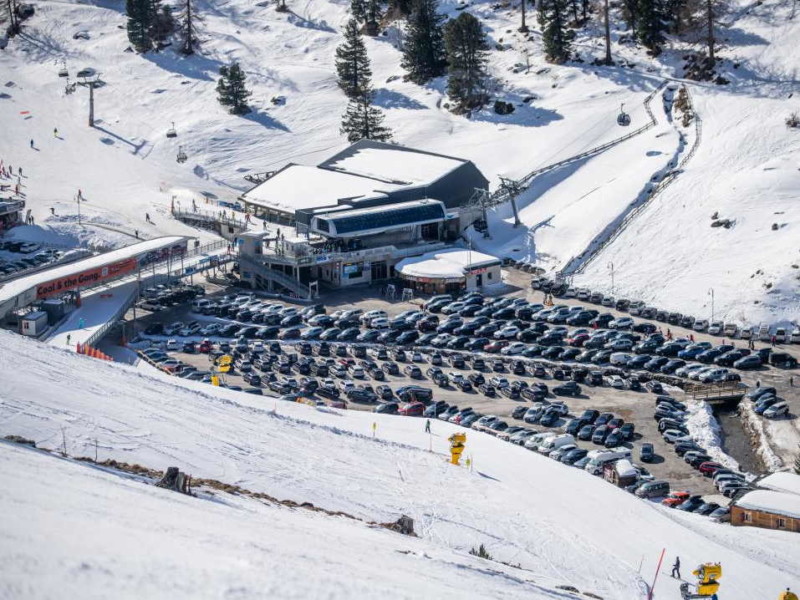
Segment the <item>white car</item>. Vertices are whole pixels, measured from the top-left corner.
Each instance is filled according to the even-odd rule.
[[[501,329],[494,333],[493,338],[499,340],[505,340],[516,339],[516,337],[521,331],[518,327],[514,326],[509,326]]]
[[[703,368],[695,370],[689,373],[688,377],[693,380],[698,381],[708,373],[713,370],[715,370],[715,367],[703,367]]]
[[[724,327],[724,323],[721,321],[713,321],[708,328],[708,333],[712,335],[721,335],[723,331]]]
[[[339,381],[339,388],[345,393],[350,391],[356,389],[355,383],[351,380],[347,379],[342,379],[344,380]]]
[[[515,342],[506,347],[501,349],[500,354],[509,356],[521,354],[528,347],[526,344],[519,342]]]
[[[709,324],[708,320],[704,319],[699,319],[695,321],[695,322],[692,328],[695,331],[700,332],[704,332],[708,328]]]
[[[179,345],[177,340],[175,339],[168,339],[166,343],[166,349],[171,351],[175,351],[179,350]]]
[[[607,325],[611,328],[616,329],[628,329],[632,328],[634,324],[634,320],[629,317],[621,317],[612,321]]]
[[[619,376],[615,375],[610,377],[609,383],[612,388],[619,389],[624,389],[625,385],[623,379]]]
[[[682,432],[678,430],[672,429],[666,429],[662,434],[663,439],[668,443],[673,444],[679,441],[690,440],[691,438]]]
[[[779,402],[774,404],[768,408],[763,412],[763,416],[771,419],[780,417],[788,415],[789,408],[786,402]]]
[[[305,330],[300,334],[300,338],[305,340],[314,339],[318,338],[325,330],[321,327],[310,327]]]
[[[723,368],[721,369],[713,369],[709,371],[704,373],[698,380],[704,383],[710,383],[714,382],[723,381],[727,378],[728,374],[728,370]]]
[[[701,364],[691,363],[677,369],[674,374],[679,377],[689,377],[694,372],[699,370],[709,368]]]
[[[738,331],[738,326],[734,323],[726,323],[723,329],[724,336],[726,337],[733,338],[737,335]]]
[[[350,374],[353,378],[360,379],[364,379],[366,376],[364,368],[358,365],[352,365],[349,370]]]
[[[498,376],[493,376],[489,381],[490,385],[494,386],[496,388],[506,387],[510,385],[510,383],[507,378]]]
[[[624,366],[628,364],[633,358],[633,356],[629,354],[621,352],[617,352],[610,355],[609,360],[610,364],[618,366]]]
[[[380,310],[372,310],[365,313],[360,317],[360,321],[365,324],[370,323],[375,319],[388,317],[386,311]]]
[[[388,329],[390,326],[390,322],[388,318],[382,317],[377,318],[373,319],[369,322],[371,328],[376,329]]]

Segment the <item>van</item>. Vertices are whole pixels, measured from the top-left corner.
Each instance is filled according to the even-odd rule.
[[[800,344],[800,328],[794,328],[791,333],[790,336],[790,342],[792,343],[796,343]]]
[[[741,339],[749,340],[753,337],[755,328],[750,326],[751,327],[746,327],[741,330],[740,335]]]
[[[193,312],[202,312],[203,309],[211,304],[211,301],[207,299],[196,299],[191,303],[191,308]]]
[[[786,343],[790,341],[790,337],[787,330],[782,327],[776,328],[775,334],[776,342],[781,343]]]
[[[758,330],[758,340],[766,342],[770,341],[770,329],[769,325],[761,325]]]
[[[631,450],[623,447],[617,447],[604,451],[600,450],[592,452],[596,453],[593,457],[591,452],[589,453],[590,459],[585,467],[586,471],[593,475],[598,475],[602,474],[604,465],[611,462],[614,462],[620,459],[630,459],[632,455]]]
[[[545,440],[556,436],[555,432],[541,432],[533,435],[529,437],[525,444],[525,448],[530,450],[534,450]]]
[[[645,483],[636,489],[635,495],[641,498],[651,498],[666,497],[670,492],[670,484],[666,481],[657,480]]]
[[[537,448],[538,453],[547,454],[552,451],[567,445],[575,445],[575,440],[573,436],[569,434],[562,434],[543,440],[542,442]]]

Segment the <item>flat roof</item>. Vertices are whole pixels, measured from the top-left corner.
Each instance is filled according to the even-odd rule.
[[[501,264],[500,260],[493,256],[472,250],[456,248],[451,248],[428,253],[415,257],[406,258],[398,263],[394,268],[399,272],[410,277],[439,278],[463,278],[468,270]]]
[[[800,496],[792,493],[781,492],[769,490],[755,490],[747,493],[734,503],[737,507],[748,510],[756,510],[790,517],[800,519]]]
[[[315,167],[291,164],[267,180],[242,195],[242,199],[250,203],[284,212],[293,213],[297,211],[337,205],[341,201],[354,198],[374,198],[385,197],[387,192],[397,190],[400,186],[354,175]]]
[[[143,241],[115,250],[83,259],[13,280],[0,287],[0,309],[7,309],[6,303],[45,283],[101,267],[124,260],[187,240],[185,236],[166,236]]]
[[[757,486],[772,490],[792,493],[800,496],[800,475],[789,472],[784,471],[773,473],[763,478],[757,482]]]
[[[320,164],[320,167],[358,175],[400,185],[412,186],[425,185],[435,182],[469,161],[389,144],[372,142],[368,144],[356,144]]]

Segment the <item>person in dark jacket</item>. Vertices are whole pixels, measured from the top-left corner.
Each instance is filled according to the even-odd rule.
[[[671,577],[676,578],[680,579],[680,558],[676,555],[675,563],[673,564]]]

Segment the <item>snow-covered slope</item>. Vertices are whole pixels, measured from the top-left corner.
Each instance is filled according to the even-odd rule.
[[[393,521],[402,513],[413,517],[423,540],[418,547],[392,540],[393,548],[433,553],[444,562],[460,563],[454,557],[483,542],[496,559],[520,565],[519,578],[549,588],[562,583],[599,594],[608,600],[646,598],[644,578],[650,579],[662,548],[688,565],[710,560],[723,562],[725,598],[746,600],[775,594],[785,585],[800,585],[800,555],[794,534],[720,525],[694,515],[679,515],[634,497],[594,477],[480,433],[469,432],[466,450],[474,469],[452,467],[445,462],[446,438],[456,427],[436,422],[430,438],[418,419],[316,409],[160,377],[152,379],[130,367],[93,361],[6,334],[0,334],[0,359],[16,367],[5,375],[0,395],[0,435],[17,434],[33,439],[44,448],[66,447],[69,455],[93,455],[96,443],[100,460],[112,458],[160,469],[175,465],[197,477],[208,477],[279,497],[344,511],[366,520]],[[77,565],[93,557],[104,536],[82,539],[80,535],[50,538],[51,553],[37,559],[43,535],[35,518],[27,518],[27,534],[15,526],[16,541],[0,540],[1,554],[21,553],[32,574],[45,575],[51,565],[45,557],[72,555]],[[287,536],[282,515],[274,537],[258,509],[242,507],[231,519],[236,532],[223,546],[223,555],[235,560],[243,545],[260,557],[273,555],[271,547]],[[44,528],[56,510],[68,516],[75,510],[81,523],[92,513],[82,508],[81,482],[68,485],[69,504],[61,507],[58,492],[42,499],[37,493],[33,513],[42,513]],[[320,524],[320,535],[340,535],[340,547],[358,543],[355,569],[370,555],[377,561],[387,553],[364,551],[365,546],[382,541],[367,532],[342,533],[338,525]],[[105,482],[92,494],[125,496],[126,503],[140,495],[143,507],[154,507],[160,492],[130,490],[131,483]],[[302,559],[287,551],[287,567],[327,561],[328,541],[320,542],[325,557],[310,549]],[[87,569],[76,575],[87,589],[98,590],[109,578],[102,570]],[[508,581],[476,578],[484,596],[501,597]],[[316,586],[313,570],[284,568],[278,576]],[[678,599],[677,581],[662,577],[657,587],[658,598]],[[151,517],[143,544],[156,541],[161,517]],[[131,553],[119,568],[123,571],[142,569],[142,559]],[[199,534],[204,546],[214,544],[215,525],[204,525]],[[30,516],[29,510],[9,501],[1,514]],[[202,514],[217,508],[186,508],[196,521],[206,521]],[[400,587],[386,587],[389,597],[415,596]],[[314,527],[311,517],[296,517],[304,532]],[[462,577],[463,566],[455,566],[442,580]],[[0,562],[1,581],[13,567],[7,560]],[[336,570],[338,555],[325,565],[324,576]],[[255,523],[248,534],[246,511],[252,511]],[[169,505],[199,502],[167,497]],[[2,447],[3,462],[19,462]],[[64,478],[84,477],[69,469]],[[335,596],[352,596],[344,586]],[[257,562],[236,568],[259,568]],[[355,571],[347,576],[366,581]],[[214,584],[225,585],[227,574]]]

